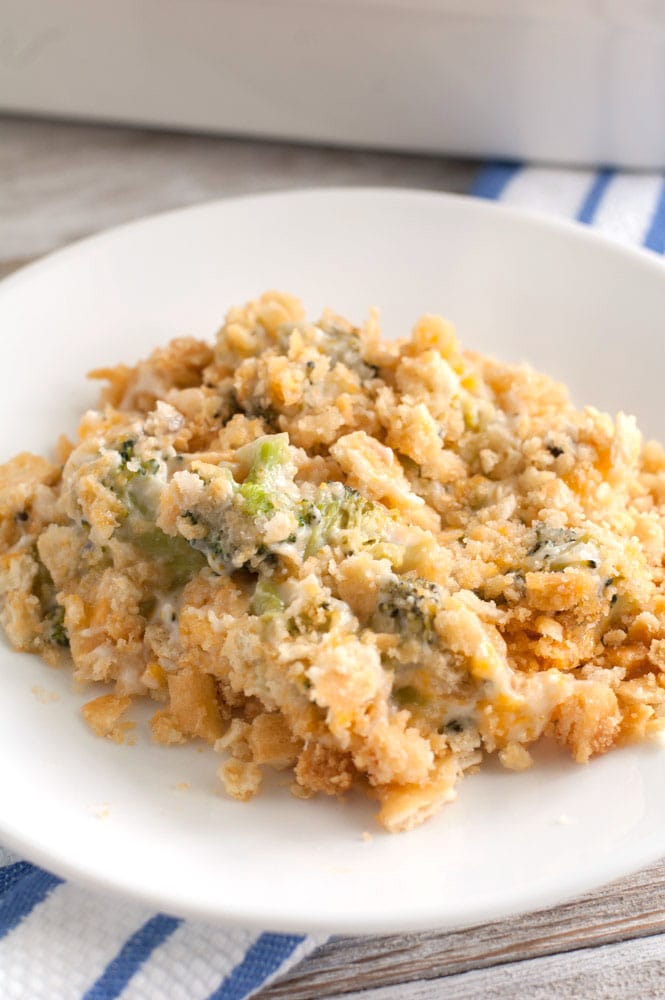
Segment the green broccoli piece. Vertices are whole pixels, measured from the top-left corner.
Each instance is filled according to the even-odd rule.
[[[120,467],[127,479],[127,481],[131,481],[135,476],[144,476],[156,473],[159,469],[159,463],[157,459],[140,460],[135,455],[136,440],[127,439],[121,443],[117,449],[121,459]],[[139,466],[135,469],[128,469],[130,461]]]
[[[389,511],[382,505],[366,499],[356,490],[340,483],[328,483],[320,486],[312,502],[304,501],[299,505],[298,514],[299,524],[309,526],[310,532],[305,549],[305,557],[312,555],[328,544],[339,545],[344,548],[358,544],[367,545],[385,540],[392,520]]]
[[[420,578],[401,578],[395,576],[381,592],[377,604],[377,608],[372,620],[372,627],[377,631],[401,634],[404,638],[414,638],[430,644],[436,637],[434,621],[441,606],[441,589],[437,584]]]
[[[261,569],[270,572],[276,563],[279,547],[286,539],[269,545],[264,542],[265,519],[269,519],[273,512],[295,510],[297,491],[293,482],[294,467],[290,460],[290,450],[287,433],[262,437],[238,450],[237,459],[249,470],[243,482],[237,484],[228,472],[232,488],[230,498],[213,511],[189,510],[183,515],[193,523],[203,525],[206,531],[204,537],[190,539],[189,544],[204,554],[214,572],[232,571],[241,568],[257,571]],[[288,540],[291,545],[296,539],[291,535]]]
[[[239,488],[239,492],[244,501],[244,508],[247,514],[251,517],[266,516],[273,512],[275,508],[274,504],[263,485],[245,482]]]
[[[363,382],[377,376],[379,368],[366,362],[362,356],[362,344],[359,332],[355,328],[349,331],[333,326],[321,328],[325,338],[321,346],[330,359],[333,367],[337,364],[341,363],[358,375]]]
[[[331,483],[320,486],[312,500],[293,500],[288,485],[290,481],[284,475],[279,451],[261,449],[244,483],[238,486],[229,504],[215,513],[215,523],[205,523],[208,530],[203,539],[191,539],[190,544],[205,553],[212,568],[218,572],[240,568],[271,573],[280,559],[283,545],[297,545],[307,559],[328,544],[340,547],[347,553],[359,547],[375,545],[385,541],[392,523],[391,513],[386,508],[362,497],[360,493],[340,483]],[[286,538],[268,544],[264,542],[262,518],[280,510],[292,512],[297,525]]]
[[[251,611],[253,615],[260,616],[269,615],[271,616],[280,612],[285,609],[285,603],[280,594],[278,587],[269,580],[264,579],[260,579],[257,584],[251,602]]]
[[[117,449],[121,458],[121,463],[124,468],[126,468],[127,464],[134,456],[134,450],[135,440],[124,440]]]
[[[162,577],[161,583],[170,589],[181,586],[196,575],[205,564],[205,558],[188,544],[182,536],[170,537],[155,525],[159,504],[159,495],[165,484],[166,478],[162,463],[156,458],[140,459],[136,454],[136,439],[126,439],[116,446],[120,461],[108,485],[125,506],[126,514],[116,533],[121,541],[130,542],[143,555],[157,563]]]
[[[153,524],[147,523],[140,525],[126,521],[122,533],[140,552],[158,564],[165,578],[165,585],[170,589],[183,585],[194,577],[206,564],[206,560],[202,553],[191,547],[183,536],[169,536]]]
[[[287,433],[265,436],[238,450],[237,459],[241,467],[247,470],[244,480],[236,483],[228,469],[224,470],[231,487],[223,501],[212,508],[204,503],[182,514],[183,518],[204,529],[187,538],[187,544],[204,555],[212,569],[218,573],[244,569],[270,576],[283,558],[287,557],[286,548],[293,546],[307,559],[328,544],[340,547],[346,554],[359,548],[380,545],[389,540],[394,518],[387,508],[364,498],[358,491],[339,483],[322,484],[311,499],[301,499],[293,478],[295,471]],[[284,537],[266,543],[266,523],[276,513],[288,513]]]
[[[64,648],[68,648],[70,644],[68,633],[64,623],[65,608],[59,604],[48,616],[49,628],[48,641],[52,644]]]
[[[331,322],[325,322],[316,327],[316,335],[315,342],[318,349],[328,357],[331,369],[342,362],[348,369],[356,373],[362,382],[378,377],[378,367],[366,361],[362,356],[363,346],[360,332],[357,328],[343,329]],[[298,329],[297,325],[290,325],[286,324],[280,329],[279,342],[280,349],[284,354],[288,354],[293,333]]]
[[[284,481],[284,470],[289,460],[288,434],[278,434],[264,437],[239,450],[238,455],[240,459],[251,457],[251,466],[248,474],[243,483],[238,487],[238,493],[243,498],[245,512],[252,517],[266,516],[274,511],[280,504],[280,489]]]
[[[392,697],[396,704],[401,708],[411,708],[425,706],[428,702],[428,698],[419,689],[412,685],[406,685],[392,690]]]
[[[105,480],[105,485],[114,492],[125,508],[125,518],[133,517],[138,514],[143,520],[155,521],[160,493],[165,481],[165,469],[158,458],[141,459],[136,454],[136,439],[127,439],[114,446],[121,460]],[[164,469],[163,476],[157,475]]]
[[[570,567],[585,567],[591,569],[598,569],[601,559],[598,547],[588,534],[572,528],[559,528],[540,523],[535,526],[535,541],[526,556],[533,569],[558,572]]]

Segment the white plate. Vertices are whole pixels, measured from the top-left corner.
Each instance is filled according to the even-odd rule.
[[[492,765],[461,783],[458,801],[413,833],[390,837],[374,826],[369,802],[296,801],[277,783],[248,805],[232,802],[219,793],[215,755],[194,746],[172,749],[153,746],[145,735],[136,747],[119,747],[90,735],[77,713],[85,695],[72,692],[68,675],[3,647],[0,670],[0,841],[62,875],[134,896],[169,912],[278,930],[388,931],[459,926],[554,903],[651,861],[665,851],[665,751],[655,744],[616,751],[582,768],[546,746],[532,771],[515,775]],[[463,343],[508,359],[526,359],[571,383],[577,400],[635,411],[649,432],[665,437],[662,374],[665,367],[665,267],[654,257],[612,246],[588,231],[470,200],[406,191],[330,190],[251,198],[206,205],[138,222],[71,247],[19,273],[0,286],[0,318],[3,382],[0,458],[24,447],[47,450],[60,430],[73,431],[77,415],[97,397],[82,377],[92,366],[137,358],[178,333],[212,336],[227,307],[272,286],[299,293],[314,314],[326,304],[360,321],[371,304],[381,305],[388,333],[404,332],[421,311],[440,311],[456,321]],[[59,693],[59,701],[47,701],[43,692]]]

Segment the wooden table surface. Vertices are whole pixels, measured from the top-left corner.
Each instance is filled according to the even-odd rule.
[[[288,188],[339,185],[389,185],[465,192],[472,181],[478,165],[468,162],[231,139],[0,117],[0,276],[46,252],[105,227],[165,209],[236,194]],[[532,1000],[637,1000],[665,997],[665,863],[658,864],[560,907],[450,933],[432,932],[394,936],[338,938],[326,943],[284,978],[259,994],[263,1000],[317,1000],[323,998],[390,1000],[528,998]]]

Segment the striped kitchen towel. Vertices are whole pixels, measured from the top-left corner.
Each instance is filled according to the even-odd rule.
[[[250,996],[306,956],[324,937],[257,933],[241,929],[224,929],[151,912],[133,902],[110,899],[61,880],[0,850],[0,999],[5,1000],[189,1000],[239,1000]],[[665,248],[665,182],[661,174],[623,174],[608,170],[566,170],[497,162],[480,168],[471,190],[473,195],[580,221],[623,243],[643,247],[662,253]]]
[[[113,899],[64,881],[0,849],[0,997],[4,1000],[106,1000],[244,1000],[295,964],[326,938],[319,936],[259,933],[239,928],[227,929],[150,912],[136,902]]]
[[[491,163],[482,168],[477,175],[471,190],[471,194],[514,206],[546,213],[592,225],[597,231],[626,245],[641,246],[659,253],[665,252],[665,177],[660,173],[624,173],[611,170],[564,169],[522,165],[514,163]]]

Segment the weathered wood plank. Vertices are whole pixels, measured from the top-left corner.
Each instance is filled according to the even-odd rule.
[[[367,990],[330,994],[330,1000],[447,1000],[521,1000],[526,997],[533,1000],[624,1000],[629,997],[650,1000],[665,997],[665,935],[651,937],[589,949],[579,950],[566,954],[510,963],[499,968],[483,969],[415,983]]]
[[[336,149],[200,135],[44,121],[0,116],[0,259],[37,255],[96,231],[148,214],[220,197],[302,187],[341,185],[384,185],[454,191],[467,190],[477,166],[468,161],[446,160],[439,157]]]
[[[377,937],[335,939],[317,950],[303,965],[292,970],[289,976],[260,994],[266,1000],[307,1000],[337,995],[343,982],[346,991],[391,984],[404,984],[424,978],[450,977],[476,969],[486,968],[655,934],[665,931],[665,863],[659,863],[572,902],[554,908],[449,933],[435,932]]]

